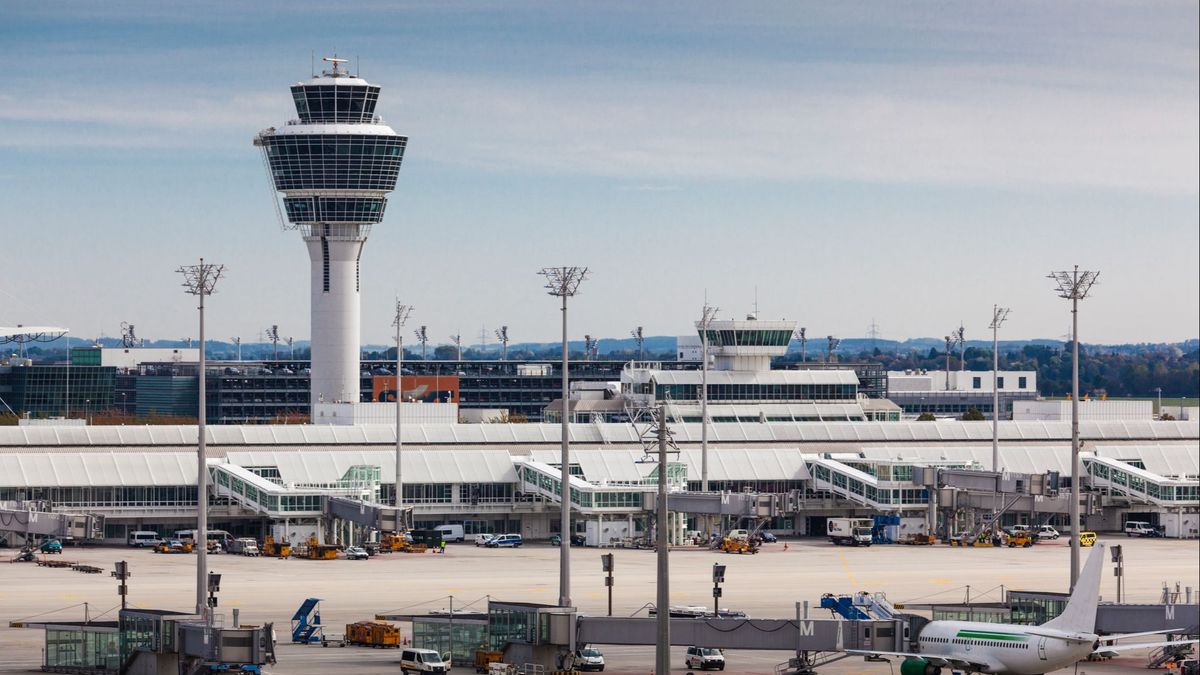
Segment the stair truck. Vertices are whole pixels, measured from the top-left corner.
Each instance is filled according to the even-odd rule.
[[[869,518],[829,518],[827,522],[827,533],[830,541],[835,545],[870,546],[873,538],[873,520]]]

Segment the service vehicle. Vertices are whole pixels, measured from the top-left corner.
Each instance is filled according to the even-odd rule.
[[[582,671],[593,671],[602,672],[605,667],[605,661],[601,651],[593,647],[586,647],[576,651],[575,655],[574,664],[575,669]]]
[[[739,540],[749,539],[750,533],[747,529],[732,529],[727,534],[725,538]]]
[[[463,542],[465,538],[464,530],[462,525],[447,524],[438,526],[434,529],[441,535],[443,541],[448,542]]]
[[[39,551],[44,554],[62,554],[63,551],[61,542],[56,539],[49,539],[40,544]]]
[[[1036,538],[1039,540],[1057,540],[1061,535],[1055,528],[1049,525],[1041,525],[1036,531]]]
[[[774,543],[778,542],[778,537],[774,533],[767,531],[763,531],[760,536],[761,541],[764,543]]]
[[[411,672],[420,673],[447,673],[450,668],[450,663],[435,651],[427,649],[420,649],[407,647],[402,650],[400,662],[400,670],[403,675],[407,675]]]
[[[498,535],[487,533],[482,533],[474,535],[474,542],[475,546],[485,546],[489,540]]]
[[[707,647],[692,646],[687,648],[685,659],[685,667],[691,669],[699,669],[704,670],[711,669],[724,670],[725,666],[725,659],[723,654],[720,649]]]
[[[570,543],[573,546],[584,546],[586,543],[586,536],[579,534],[571,534]],[[549,539],[549,543],[553,546],[560,546],[562,541],[561,533],[553,533]]]
[[[1125,534],[1129,537],[1137,536],[1140,537],[1153,537],[1157,536],[1158,532],[1149,522],[1143,521],[1126,521],[1124,528]]]
[[[502,534],[494,537],[485,544],[486,547],[493,548],[511,547],[513,548],[520,547],[523,542],[521,534]]]
[[[827,523],[827,533],[831,542],[836,545],[865,546],[870,547],[872,540],[873,520],[868,518],[828,518]]]
[[[135,531],[129,533],[127,540],[128,545],[134,547],[154,547],[163,543],[163,539],[156,531]]]
[[[378,648],[401,648],[401,634],[397,627],[388,623],[376,621],[361,621],[345,625],[345,640],[348,644],[368,646]]]
[[[345,551],[345,555],[348,560],[366,560],[370,557],[367,551],[363,548],[355,546],[350,546]]]
[[[1034,543],[1033,535],[1028,530],[1013,530],[1008,532],[1007,546],[1011,548],[1016,547],[1031,547]]]
[[[1084,531],[1079,534],[1080,546],[1085,547],[1091,547],[1096,543],[1097,537],[1097,533],[1088,531]]]
[[[230,553],[239,554],[246,556],[259,556],[261,552],[258,546],[256,539],[248,537],[242,537],[231,541],[228,549]]]

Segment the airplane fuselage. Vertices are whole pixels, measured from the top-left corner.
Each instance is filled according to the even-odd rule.
[[[919,653],[948,660],[982,665],[979,671],[1000,675],[1040,675],[1069,666],[1087,657],[1092,652],[1095,636],[1076,635],[1056,637],[1057,631],[1047,631],[1038,627],[976,622],[936,621],[925,626],[919,637]]]

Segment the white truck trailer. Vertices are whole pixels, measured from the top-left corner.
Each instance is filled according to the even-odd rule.
[[[827,522],[827,533],[830,540],[834,545],[871,546],[872,540],[873,520],[868,518],[829,518]]]

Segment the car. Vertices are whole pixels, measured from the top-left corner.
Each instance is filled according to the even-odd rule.
[[[501,534],[489,539],[485,546],[491,548],[509,547],[514,548],[520,547],[523,542],[521,534]]]
[[[56,539],[48,539],[39,546],[39,551],[44,554],[62,554],[62,543]]]
[[[586,647],[576,651],[575,656],[574,664],[577,669],[581,671],[595,671],[600,672],[604,671],[605,663],[603,655],[601,651],[593,647]]]
[[[1158,530],[1148,522],[1144,521],[1126,521],[1124,528],[1125,534],[1129,537],[1137,536],[1140,537],[1154,537],[1158,536]]]
[[[474,542],[475,546],[486,546],[487,542],[491,539],[498,535],[492,534],[484,534],[482,533],[474,535]]]
[[[356,546],[350,546],[345,551],[345,555],[348,560],[366,560],[370,557],[368,552],[364,548]]]
[[[427,673],[447,673],[451,669],[447,658],[440,655],[434,650],[405,647],[402,652],[400,660],[401,671],[402,675],[406,675],[410,672]]]
[[[724,670],[725,666],[725,660],[723,654],[720,649],[706,647],[692,646],[687,648],[685,659],[685,667],[689,669],[699,669],[703,670],[710,669]]]
[[[762,543],[775,543],[778,541],[778,537],[774,534],[768,531],[763,531],[760,536]]]
[[[586,536],[579,534],[572,534],[570,541],[572,546],[582,546],[586,545]],[[549,542],[552,546],[557,546],[561,545],[562,540],[560,532],[550,535]]]
[[[1057,540],[1061,535],[1055,528],[1049,525],[1043,525],[1036,529],[1036,538],[1039,540]]]

